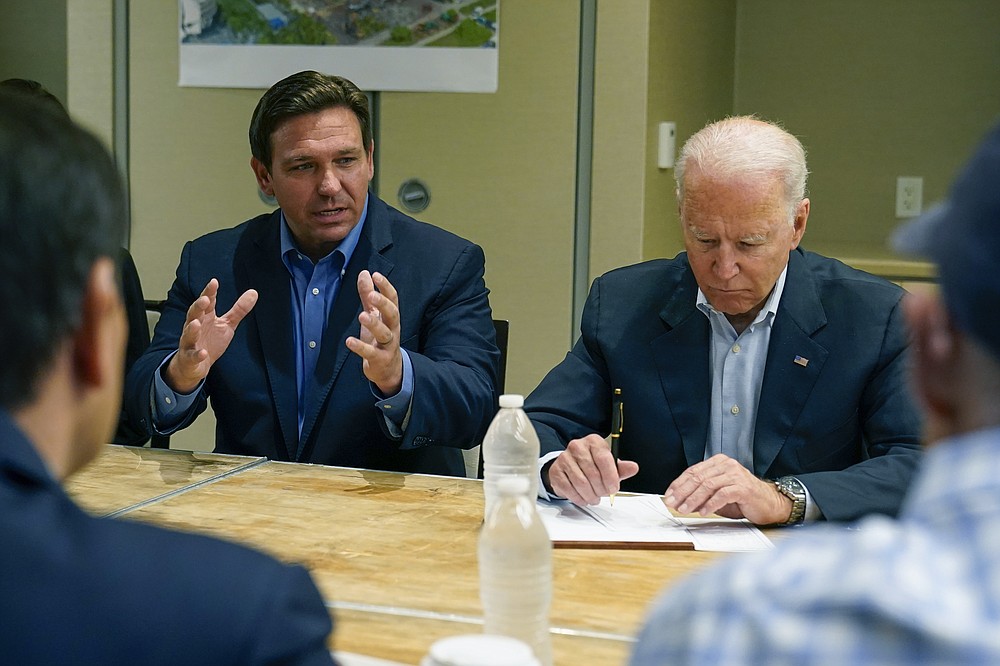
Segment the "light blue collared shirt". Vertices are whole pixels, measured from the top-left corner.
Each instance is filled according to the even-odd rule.
[[[775,550],[726,559],[669,588],[654,605],[629,662],[633,666],[658,666],[665,664],[867,664],[903,666],[911,664],[1000,664],[1000,510],[1000,429],[994,428],[960,435],[929,448],[896,519],[877,515],[869,516],[847,530],[837,525],[813,525],[775,543]]]
[[[305,412],[310,400],[307,378],[313,376],[321,351],[330,311],[339,293],[345,270],[357,246],[367,217],[368,197],[358,223],[332,252],[315,263],[298,249],[282,211],[280,227],[280,249],[282,262],[290,276],[293,343],[295,349],[298,431],[301,436]],[[155,430],[166,435],[183,422],[204,382],[190,394],[177,394],[162,379],[162,370],[174,354],[170,354],[154,375],[153,396]],[[406,351],[401,349],[403,364],[403,379],[401,389],[396,395],[386,398],[371,384],[371,389],[391,434],[401,438],[408,420],[413,388],[412,363]],[[299,441],[299,455],[304,443]],[[334,344],[340,335],[333,337]]]
[[[723,453],[735,459],[747,469],[754,470],[753,453],[754,431],[761,386],[773,322],[783,290],[787,271],[787,265],[778,278],[764,306],[755,319],[742,333],[738,334],[724,313],[718,311],[710,304],[700,288],[697,294],[696,306],[708,319],[711,327],[710,358],[709,364],[712,381],[710,421],[704,459]]]
[[[710,304],[699,287],[695,306],[708,318],[711,327],[710,356],[710,371],[712,382],[709,430],[705,451],[705,459],[721,453],[733,458],[750,471],[754,471],[754,437],[760,394],[773,323],[786,281],[787,265],[777,280],[764,306],[752,323],[739,335],[725,316]],[[806,488],[806,519],[815,520],[821,515]]]

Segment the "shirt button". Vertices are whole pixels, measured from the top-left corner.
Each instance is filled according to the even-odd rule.
[[[393,407],[391,405],[387,404],[386,404],[382,406],[385,410],[389,410]]]
[[[320,291],[319,289],[314,287],[312,290],[312,294],[315,295],[319,295]]]
[[[308,345],[310,349],[314,349],[316,346],[316,342],[314,341],[309,341]]]
[[[739,344],[734,344],[732,348],[732,352],[738,354],[741,350],[741,348]]]
[[[740,411],[740,409],[738,405],[733,405],[730,410],[733,415],[738,415]]]
[[[168,405],[172,404],[172,401],[170,397],[165,397],[164,399],[167,405],[168,403]]]

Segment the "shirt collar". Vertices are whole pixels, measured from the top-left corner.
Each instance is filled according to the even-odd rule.
[[[335,252],[339,252],[344,257],[343,266],[347,266],[357,246],[366,221],[369,201],[369,196],[366,192],[365,204],[358,223],[340,243],[334,250],[320,260],[324,260]],[[281,257],[286,258],[291,251],[297,253],[304,257],[307,256],[300,251],[288,226],[283,210],[280,212],[280,249]]]
[[[773,321],[775,315],[784,289],[788,267],[786,263],[785,268],[781,272],[764,306],[755,319],[751,324],[751,328],[757,324],[769,319]],[[704,313],[707,317],[711,317],[713,313],[720,316],[724,316],[722,312],[717,311],[708,301],[699,286],[697,293],[696,304],[698,309]]]

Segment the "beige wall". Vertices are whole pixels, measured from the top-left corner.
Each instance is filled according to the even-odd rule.
[[[3,2],[0,23],[0,80],[11,78],[24,78],[38,81],[65,104],[67,97],[66,83],[67,79],[67,29],[66,0],[20,0],[15,8],[8,2]]]
[[[906,264],[890,265],[884,260],[893,258],[884,239],[899,222],[895,217],[896,176],[923,176],[925,205],[943,197],[958,168],[1000,112],[1000,4],[994,0],[842,0],[835,2],[800,2],[796,0],[745,0],[739,3],[736,60],[735,110],[739,113],[755,113],[781,122],[802,140],[809,154],[812,211],[804,246],[879,270],[906,271]]]
[[[735,0],[713,0],[697,2],[686,0],[654,0],[650,6],[649,73],[649,89],[644,121],[647,133],[643,166],[646,181],[642,236],[642,259],[673,256],[683,249],[675,192],[674,170],[657,168],[659,121],[676,122],[676,146],[678,151],[684,140],[711,120],[723,117],[732,112],[733,99],[736,5]]]
[[[629,2],[598,2],[595,50],[593,148],[591,178],[591,224],[589,264],[590,280],[617,266],[634,263],[640,260],[646,181],[643,175],[643,156],[647,142],[646,103],[649,92],[649,66],[650,0],[633,0]]]
[[[658,169],[658,124],[664,120],[677,123],[677,145],[710,120],[732,113],[733,100],[736,0],[693,2],[686,0],[636,0],[626,3],[598,2],[597,26],[591,240],[589,273],[592,279],[617,266],[657,257],[672,256],[683,249],[674,190],[673,169]]]
[[[96,133],[112,150],[114,129],[113,108],[114,75],[113,68],[113,0],[64,0],[67,23],[66,46],[66,88],[68,108],[73,118]]]

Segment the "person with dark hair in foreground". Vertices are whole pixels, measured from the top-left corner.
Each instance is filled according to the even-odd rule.
[[[116,166],[98,140],[52,108],[25,95],[0,91],[0,347],[7,352],[0,368],[0,616],[0,661],[12,664],[96,664],[107,665],[158,664],[332,664],[326,641],[331,629],[329,614],[307,571],[235,544],[126,521],[94,518],[81,511],[59,484],[90,461],[114,432],[121,398],[126,327],[116,262],[127,215]]]
[[[138,272],[130,253],[125,247],[120,247],[118,268],[120,275],[122,292],[128,323],[128,332],[125,361],[125,373],[145,350],[149,343],[149,331],[140,279]],[[0,88],[14,94],[24,95],[46,105],[57,114],[70,117],[60,100],[37,81],[19,78],[10,78],[0,81]],[[150,439],[147,433],[130,426],[123,412],[112,440],[116,444],[141,446]]]
[[[816,526],[779,541],[774,551],[726,560],[668,590],[656,606],[640,636],[631,663],[635,666],[703,664],[1000,664],[1000,402],[1000,327],[996,316],[1000,300],[1000,128],[993,129],[951,189],[949,199],[897,231],[893,241],[897,251],[933,259],[939,270],[939,292],[929,289],[905,296],[905,316],[913,334],[911,380],[925,408],[927,452],[897,520],[871,516],[847,530]]]
[[[251,166],[261,191],[276,198],[281,208],[230,229],[214,232],[186,244],[150,348],[128,375],[126,406],[131,421],[151,433],[168,434],[188,425],[211,402],[217,421],[215,451],[342,466],[463,476],[466,469],[461,451],[478,445],[494,412],[499,356],[484,277],[485,258],[481,248],[452,234],[403,215],[368,191],[374,170],[371,120],[366,96],[347,79],[304,70],[278,82],[263,95],[253,114],[250,127]]]

